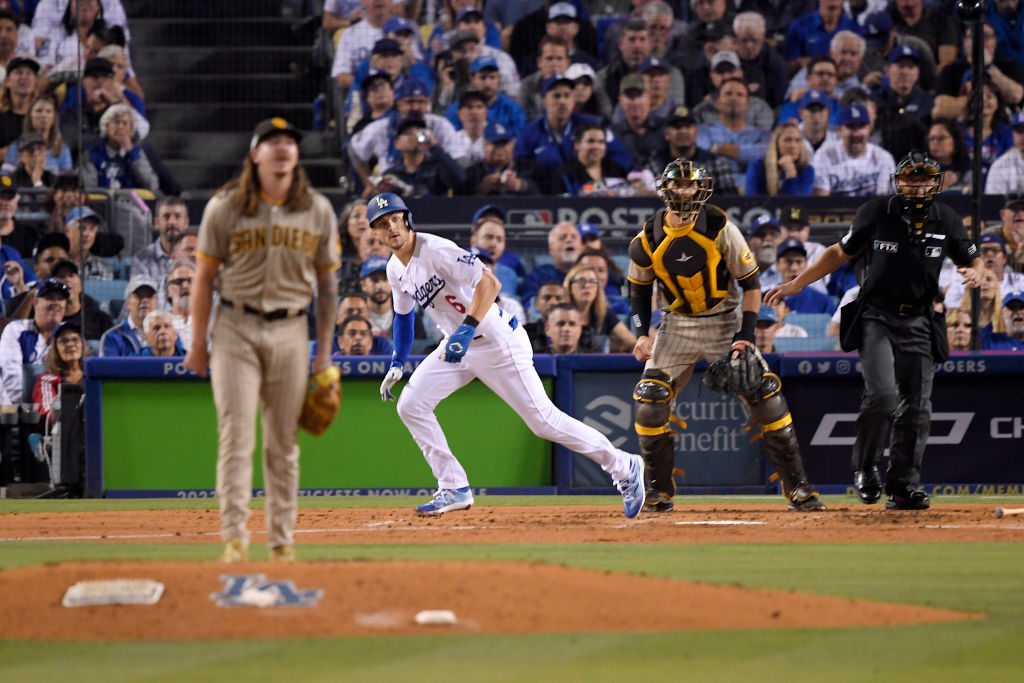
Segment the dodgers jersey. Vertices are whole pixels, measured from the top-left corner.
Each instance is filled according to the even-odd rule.
[[[408,265],[403,265],[396,255],[392,255],[387,266],[387,276],[393,291],[393,303],[396,314],[408,314],[418,304],[428,313],[437,326],[446,336],[450,336],[463,321],[469,309],[474,290],[487,267],[475,256],[447,239],[427,233],[416,233],[416,243]],[[501,325],[507,325],[510,314],[502,311],[493,303],[477,328],[478,334],[487,334]]]

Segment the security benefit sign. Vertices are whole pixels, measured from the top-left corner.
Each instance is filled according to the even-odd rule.
[[[721,487],[766,486],[766,479],[763,457],[759,441],[750,442],[758,430],[744,431],[749,421],[749,414],[744,403],[734,397],[726,397],[708,389],[701,384],[701,372],[697,371],[676,399],[676,416],[687,423],[685,430],[673,424],[676,446],[675,468],[683,473],[674,475],[677,487]],[[574,413],[576,417],[606,435],[616,447],[639,454],[639,443],[634,428],[634,402],[631,395],[640,373],[575,371],[574,376]],[[582,488],[610,486],[610,479],[597,464],[582,456],[575,454],[572,486]]]
[[[932,397],[932,417],[922,469],[922,483],[1024,483],[1024,403],[1020,399],[1021,376],[936,374]],[[816,484],[849,484],[852,479],[851,457],[862,386],[860,379],[855,377],[801,377],[787,376],[786,395],[792,412],[808,476]],[[888,464],[887,451],[881,462],[883,474]]]

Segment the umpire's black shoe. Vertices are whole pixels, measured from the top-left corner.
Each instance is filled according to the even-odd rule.
[[[882,490],[882,486],[881,477],[877,466],[873,466],[865,470],[859,470],[855,471],[854,480],[854,486],[858,496],[861,501],[866,504],[874,504],[881,498]]]
[[[930,501],[926,492],[922,489],[908,489],[910,488],[891,494],[888,498],[885,504],[886,509],[893,510],[927,510],[930,506]]]

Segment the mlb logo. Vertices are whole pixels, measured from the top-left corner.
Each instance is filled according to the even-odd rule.
[[[931,246],[925,248],[925,256],[931,258],[938,258],[942,257],[942,248],[937,246]]]

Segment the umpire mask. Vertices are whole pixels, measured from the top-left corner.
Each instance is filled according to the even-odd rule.
[[[931,204],[941,189],[943,174],[937,161],[914,149],[899,163],[892,177],[893,186],[901,204],[904,217],[911,230],[911,237],[915,239],[923,239],[923,231]]]
[[[677,213],[685,223],[695,219],[698,212],[711,197],[713,190],[713,180],[704,168],[697,166],[692,162],[681,158],[672,161],[666,166],[658,181],[658,193],[668,210]]]

